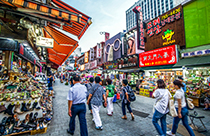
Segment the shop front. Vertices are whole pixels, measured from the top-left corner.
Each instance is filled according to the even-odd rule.
[[[207,80],[210,74],[210,45],[204,45],[206,46],[201,46],[184,50],[181,55],[182,57],[178,63],[174,65],[175,68],[180,67],[182,67],[183,71],[183,76],[187,86],[187,93],[189,98],[193,99],[193,102],[195,106],[203,106],[204,104],[205,93],[208,92],[209,84]]]
[[[128,78],[129,83],[130,87],[131,85],[133,89],[136,90],[136,85],[139,81],[139,79],[143,79],[143,70],[142,72],[139,68],[139,57],[136,53],[135,55],[131,55],[126,57],[123,57],[117,60],[118,62],[119,67],[118,68],[119,74],[127,75],[126,76],[127,80]]]
[[[179,76],[182,76],[182,69],[180,68],[176,68],[172,67],[178,62],[178,54],[177,45],[171,45],[173,46],[169,46],[153,50],[142,53],[139,54],[139,66],[141,71],[142,69],[145,73],[145,77],[141,85],[143,86],[141,87],[140,88],[140,94],[147,96],[151,96],[151,93],[149,92],[153,92],[154,87],[155,89],[156,82],[158,79],[162,79],[164,80],[166,84],[168,89],[171,89],[170,86],[175,79]]]
[[[116,61],[112,61],[114,62],[107,62],[103,64],[103,74],[102,78],[105,79],[109,78],[113,80],[113,84],[114,82],[115,84],[116,80],[119,80],[119,74],[117,68],[118,70],[118,62]]]

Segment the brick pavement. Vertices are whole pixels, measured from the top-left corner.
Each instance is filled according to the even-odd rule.
[[[153,116],[152,110],[154,102],[154,99],[145,97],[143,96],[137,96],[137,100],[133,103],[131,105],[132,108],[139,111],[144,112],[149,114],[149,116],[145,118],[139,117],[140,116],[135,116],[135,121],[131,121],[131,118],[129,114],[128,116],[128,120],[123,120],[121,119],[122,113],[121,108],[116,104],[114,104],[114,115],[110,117],[106,115],[106,109],[102,107],[100,111],[100,115],[102,120],[104,130],[100,131],[96,130],[94,124],[92,120],[92,114],[91,116],[88,110],[86,116],[89,136],[153,136],[157,135],[157,133],[152,123],[152,114]],[[66,131],[70,119],[67,113],[68,109],[67,105],[68,105],[66,97],[69,89],[70,87],[60,83],[57,79],[56,82],[54,86],[54,89],[56,93],[56,97],[53,102],[54,110],[54,116],[51,123],[48,128],[47,133],[43,134],[40,135],[44,136],[68,136],[68,133]],[[208,130],[210,131],[210,112],[204,111],[201,110],[203,109],[195,109],[197,110],[199,114],[203,114],[207,117],[205,118],[207,119],[203,120],[206,125]],[[76,118],[76,125],[75,136],[79,136],[80,135],[79,130],[80,132],[78,118]],[[172,120],[173,118],[169,116],[167,116],[167,124],[172,124]],[[209,131],[208,133],[203,133],[206,135],[210,135]],[[177,136],[180,136],[180,134],[177,134]]]

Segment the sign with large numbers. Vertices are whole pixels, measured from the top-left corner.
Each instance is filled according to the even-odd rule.
[[[47,38],[39,36],[39,37],[36,38],[36,46],[38,47],[41,46],[39,47],[49,48],[53,48],[54,44],[54,39],[50,38]]]
[[[153,20],[147,23],[145,32],[145,36],[147,40],[147,41],[145,44],[145,51],[148,51],[163,47],[172,45],[176,44],[180,46],[180,48],[185,48],[185,38],[184,29],[183,12],[181,4],[180,6],[174,8],[160,16]]]
[[[139,54],[139,67],[147,67],[152,66],[165,65],[176,64],[178,62],[178,58],[177,47],[176,45],[171,45],[173,46],[169,46],[161,48],[154,50],[149,51],[142,53]]]

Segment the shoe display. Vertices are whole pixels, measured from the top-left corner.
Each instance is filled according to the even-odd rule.
[[[0,135],[12,135],[12,133],[20,133],[26,131],[36,130],[47,128],[49,123],[51,122],[53,115],[53,104],[52,106],[53,101],[52,97],[47,94],[48,91],[46,85],[43,84],[43,85],[37,82],[32,78],[27,77],[27,74],[26,77],[20,77],[18,82],[12,80],[2,85],[0,81],[0,90],[1,92],[0,97],[0,101],[2,101],[1,105],[0,106],[0,113],[4,112],[2,119],[0,123]],[[38,115],[43,113],[43,117],[39,118]],[[24,116],[24,120],[19,120]]]
[[[25,100],[22,104],[21,112],[22,111],[26,112],[29,111],[26,106]]]
[[[1,105],[0,106],[0,113],[4,112],[6,109],[5,105],[3,104]]]
[[[19,102],[15,105],[15,108],[14,112],[18,114],[22,114],[24,113],[20,110],[20,106]]]
[[[13,109],[15,105],[16,104],[12,103],[10,104],[9,104],[7,108],[4,112],[6,115],[6,113],[10,115],[11,115],[15,114],[13,113]]]

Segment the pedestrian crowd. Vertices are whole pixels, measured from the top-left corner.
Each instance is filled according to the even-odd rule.
[[[101,120],[99,112],[101,107],[103,106],[107,108],[107,115],[112,116],[114,111],[113,104],[114,97],[117,92],[117,88],[112,84],[112,79],[106,79],[106,85],[105,90],[102,84],[102,79],[98,76],[94,77],[90,77],[88,81],[84,79],[84,76],[74,75],[71,79],[72,84],[67,96],[68,102],[68,113],[70,117],[69,129],[66,131],[73,136],[75,129],[75,117],[78,116],[80,124],[80,132],[81,136],[86,136],[88,135],[86,119],[85,117],[86,113],[86,103],[88,106],[88,108],[93,116],[93,120],[95,124],[95,128],[98,130],[103,130],[103,124]],[[162,79],[157,80],[157,85],[152,97],[156,99],[156,102],[154,106],[154,112],[152,122],[157,131],[160,136],[164,136],[168,135],[175,136],[180,121],[181,119],[183,124],[191,136],[195,136],[194,132],[188,123],[188,110],[186,98],[185,93],[186,89],[186,85],[182,83],[184,79],[180,78],[174,81],[173,83],[175,90],[174,101],[174,105],[177,116],[174,116],[172,130],[167,132],[166,120],[166,116],[170,110],[169,101],[172,96],[166,86]],[[131,119],[134,120],[134,115],[130,106],[131,102],[131,95],[130,90],[132,90],[130,86],[129,87],[128,82],[125,78],[122,82],[123,87],[121,96],[122,106],[122,115],[123,113],[122,119],[127,119],[126,112],[126,106],[131,115]],[[160,121],[160,126],[158,121]]]

